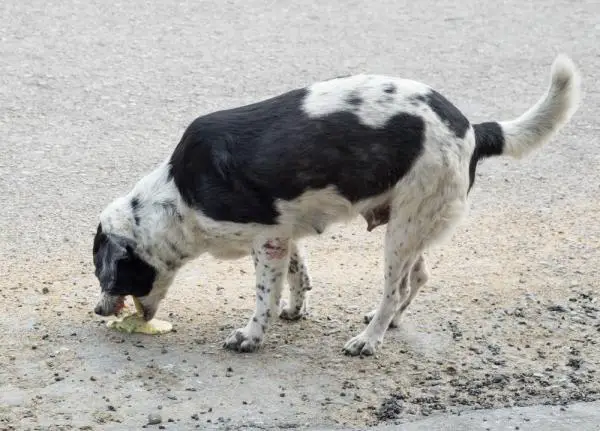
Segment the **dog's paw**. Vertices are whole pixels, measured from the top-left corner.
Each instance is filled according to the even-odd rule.
[[[289,306],[285,300],[280,301],[281,310],[279,316],[282,319],[292,321],[298,320],[302,318],[306,314],[302,305],[293,307]]]
[[[259,349],[262,343],[262,335],[252,334],[251,331],[246,328],[241,328],[233,331],[226,339],[223,345],[226,349],[233,350],[240,352],[253,352]]]
[[[374,354],[378,345],[382,343],[374,338],[367,337],[364,332],[348,341],[344,346],[343,350],[346,355],[353,356],[370,356]]]
[[[366,324],[370,323],[374,316],[376,312],[376,309],[373,310],[365,314],[363,319],[365,324]],[[389,328],[395,328],[399,327],[399,318],[394,317],[390,323],[388,327]]]

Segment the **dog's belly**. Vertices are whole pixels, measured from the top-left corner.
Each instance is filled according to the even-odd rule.
[[[277,207],[280,214],[278,221],[280,225],[291,226],[296,238],[323,233],[330,224],[347,222],[361,215],[367,222],[369,231],[380,225],[387,223],[389,219],[390,197],[390,191],[385,193],[353,204],[343,196],[333,187],[328,187],[324,189],[307,191],[295,200],[278,202]]]

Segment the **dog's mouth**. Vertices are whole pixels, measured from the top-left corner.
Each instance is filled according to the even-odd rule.
[[[103,293],[99,301],[93,311],[98,315],[106,317],[113,315],[117,315],[124,309],[125,305],[125,296],[117,295],[111,295]]]

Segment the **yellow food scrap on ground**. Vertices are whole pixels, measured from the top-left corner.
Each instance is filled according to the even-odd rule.
[[[172,330],[172,324],[169,322],[157,319],[153,319],[149,321],[145,321],[142,316],[143,309],[137,298],[133,297],[134,303],[136,308],[136,312],[123,315],[116,320],[110,321],[107,324],[108,327],[122,332],[131,333],[140,333],[152,335],[167,333]]]

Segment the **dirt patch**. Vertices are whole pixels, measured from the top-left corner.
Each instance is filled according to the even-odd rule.
[[[587,263],[598,259],[597,232],[585,231],[573,216],[554,215],[560,226],[547,217],[518,214],[502,214],[508,227],[514,219],[529,218],[519,235],[489,236],[496,220],[476,217],[450,243],[426,254],[433,277],[409,308],[400,328],[388,331],[383,347],[372,358],[349,358],[341,352],[345,342],[364,328],[362,316],[376,304],[380,294],[382,230],[367,233],[362,222],[334,229],[331,234],[307,241],[315,287],[311,296],[310,316],[297,322],[277,321],[269,331],[264,347],[256,354],[239,354],[223,350],[221,343],[231,330],[243,325],[253,310],[252,261],[220,261],[204,257],[183,269],[158,315],[174,323],[176,332],[160,337],[120,334],[108,330],[92,311],[98,292],[90,262],[74,257],[61,257],[50,271],[10,276],[0,296],[1,305],[13,313],[0,317],[2,349],[0,360],[3,407],[0,411],[0,429],[101,429],[108,427],[140,427],[238,429],[253,424],[256,428],[340,425],[363,426],[380,422],[404,422],[441,412],[598,399],[600,354],[597,343],[599,310],[596,288],[597,269]],[[600,213],[591,207],[572,211],[588,216]],[[161,424],[149,425],[150,415],[161,417]]]
[[[541,338],[548,341],[533,343],[524,339],[522,344],[497,344],[499,340],[481,336],[467,330],[469,361],[458,367],[441,363],[438,370],[425,372],[405,389],[400,389],[384,399],[376,413],[377,421],[406,421],[418,416],[428,416],[436,413],[542,404],[560,405],[580,401],[595,401],[600,399],[600,381],[598,377],[598,350],[597,339],[600,328],[597,297],[590,290],[582,291],[574,287],[564,305],[529,299],[527,306],[521,306],[501,311],[507,316],[501,320],[517,327],[528,328],[531,339]],[[557,343],[552,334],[558,332],[571,331],[571,338]],[[448,322],[455,340],[458,322]],[[521,361],[514,362],[517,352],[521,353]],[[426,370],[435,364],[421,364]]]

